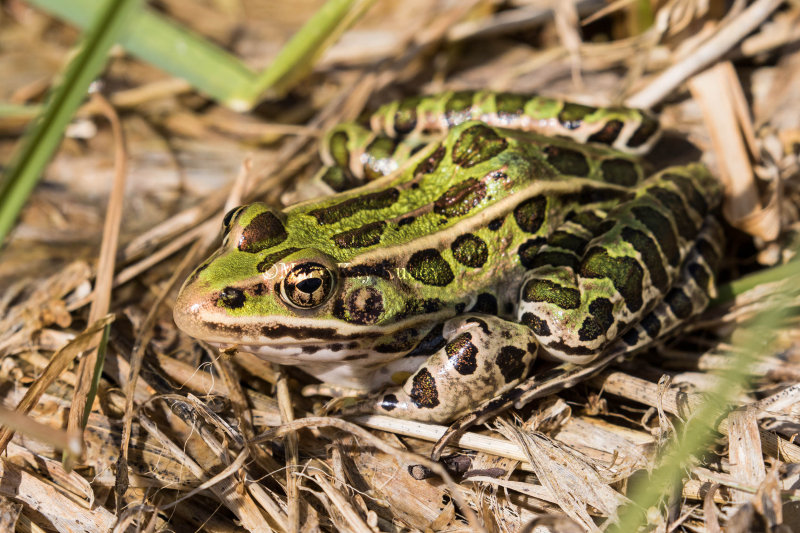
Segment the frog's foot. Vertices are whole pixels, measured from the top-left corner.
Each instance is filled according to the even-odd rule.
[[[304,397],[317,396],[321,396],[333,398],[339,398],[358,397],[363,396],[364,390],[355,388],[342,386],[329,383],[320,383],[318,384],[312,384],[304,386],[301,393]]]
[[[347,410],[352,406],[359,403],[365,394],[365,390],[327,383],[305,385],[300,393],[305,397],[318,396],[330,398],[322,406],[315,408],[315,412],[319,415],[324,416],[339,411]]]
[[[372,395],[352,408],[343,410],[345,414],[369,412],[422,421],[445,422],[467,413],[483,402],[512,388],[525,378],[538,348],[533,332],[526,326],[487,315],[467,315],[449,320],[444,326],[443,335],[447,343],[427,358],[424,364],[399,387],[392,387],[379,394]]]

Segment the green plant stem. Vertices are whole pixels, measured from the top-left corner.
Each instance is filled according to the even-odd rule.
[[[166,71],[173,75],[187,80],[193,87],[237,110],[249,109],[253,103],[249,101],[256,75],[236,57],[197,34],[171,21],[149,8],[143,6],[127,15],[125,25],[118,36],[118,42],[133,55]],[[103,5],[96,0],[28,0],[33,4],[47,12],[81,27],[85,27]]]
[[[797,276],[800,272],[800,259],[795,259],[785,264],[761,270],[725,284],[718,286],[718,296],[709,304],[712,306],[733,301],[735,297],[766,283],[777,283]],[[800,279],[795,277],[796,282],[792,285],[796,287]]]
[[[338,36],[355,17],[351,17],[345,22],[354,5],[362,0],[328,0],[285,45],[271,64],[258,78],[252,89],[251,98],[255,99],[269,89],[287,85],[291,79],[295,79],[313,66],[313,60],[330,44],[332,36]],[[369,0],[358,12],[363,13],[375,0]]]
[[[0,243],[4,240],[16,221],[18,215],[60,142],[66,127],[85,96],[91,83],[104,68],[109,50],[117,40],[126,20],[140,4],[141,0],[114,0],[103,3],[83,37],[77,54],[68,65],[61,81],[53,90],[42,113],[34,122],[15,153],[0,183]]]
[[[751,374],[750,370],[776,337],[775,324],[779,324],[788,312],[787,308],[774,308],[760,314],[747,328],[737,351],[730,353],[731,364],[717,374],[719,379],[717,386],[707,395],[707,400],[693,415],[683,428],[679,438],[663,457],[660,465],[651,475],[646,485],[641,486],[631,497],[634,503],[622,509],[618,523],[608,529],[615,532],[633,532],[645,524],[646,516],[642,512],[657,505],[680,480],[695,454],[708,444],[714,433],[714,423],[729,411],[733,399],[739,393]],[[800,262],[787,263],[786,275],[800,276]]]

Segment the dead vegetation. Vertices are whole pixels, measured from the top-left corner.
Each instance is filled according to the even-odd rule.
[[[0,257],[0,370],[5,427],[0,435],[0,529],[8,531],[378,531],[577,531],[602,529],[659,463],[659,453],[677,439],[741,346],[742,324],[770,310],[797,307],[797,282],[778,266],[749,284],[736,281],[752,272],[788,261],[797,243],[800,128],[800,4],[793,0],[711,1],[440,2],[379,2],[319,60],[307,78],[286,94],[269,95],[253,113],[237,114],[193,92],[189,86],[119,52],[105,72],[103,93],[86,101]],[[323,400],[299,394],[312,379],[241,352],[232,358],[177,332],[170,309],[181,280],[214,246],[221,217],[229,207],[258,198],[275,203],[317,169],[315,141],[324,129],[396,97],[448,88],[485,88],[557,95],[595,105],[622,104],[656,108],[669,135],[650,157],[657,166],[683,159],[691,142],[726,186],[725,212],[732,240],[723,278],[734,289],[677,340],[612,367],[585,382],[468,431],[449,447],[441,464],[426,459],[445,428],[373,416],[348,420],[317,416]],[[750,382],[736,395],[736,409],[712,423],[717,438],[683,468],[671,494],[656,507],[640,510],[655,531],[800,531],[800,447],[793,442],[799,429],[800,363],[795,315],[769,325],[777,341],[759,347]],[[269,62],[280,46],[319,5],[319,1],[194,1],[162,0],[158,7],[261,68]],[[0,21],[0,92],[3,103],[38,103],[68,55],[78,32],[16,0],[6,0]],[[0,114],[0,161],[6,161],[30,116]],[[91,412],[83,419],[97,357],[105,364]],[[106,323],[112,324],[105,354],[96,350]]]

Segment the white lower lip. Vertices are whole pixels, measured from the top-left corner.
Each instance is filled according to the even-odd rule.
[[[344,349],[336,351],[332,351],[326,348],[330,343],[306,343],[299,345],[286,344],[282,345],[261,345],[218,343],[210,343],[222,350],[233,349],[251,353],[267,361],[286,365],[299,366],[340,362],[349,355],[358,352],[366,352],[370,350],[352,350]],[[321,348],[313,353],[308,353],[301,351],[304,346],[316,346]]]

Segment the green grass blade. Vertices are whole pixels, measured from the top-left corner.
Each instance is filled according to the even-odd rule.
[[[255,103],[249,99],[257,76],[238,58],[193,32],[171,21],[149,8],[143,6],[130,14],[125,26],[119,36],[118,42],[133,55],[164,70],[173,75],[184,79],[200,91],[234,109],[241,110],[249,109]],[[33,4],[47,12],[84,28],[101,6],[96,0],[28,0]]]
[[[193,87],[234,110],[245,111],[251,109],[268,89],[284,90],[310,70],[316,58],[353,22],[373,4],[375,0],[328,0],[282,49],[271,65],[260,74],[256,74],[237,57],[151,9],[143,7],[132,14],[118,41],[128,51],[135,56],[189,82]],[[84,28],[99,9],[96,0],[28,0],[33,4],[49,13]]]
[[[0,243],[5,238],[15,222],[18,215],[60,142],[65,129],[86,94],[90,84],[104,68],[109,50],[116,41],[127,20],[142,0],[111,0],[103,3],[82,39],[79,51],[66,68],[62,79],[49,96],[44,112],[34,122],[15,153],[0,183]]]
[[[792,286],[797,286],[800,281],[796,276],[800,273],[800,269],[797,264],[800,260],[794,259],[788,263],[764,269],[747,275],[718,287],[718,296],[711,302],[711,306],[732,302],[738,296],[763,284],[780,282],[793,278]]]
[[[282,89],[309,71],[313,65],[315,59],[353,22],[374,3],[374,0],[328,0],[304,25],[281,50],[273,62],[258,78],[254,85],[251,97],[255,100],[266,91],[270,89]]]
[[[646,510],[658,505],[680,480],[696,454],[701,452],[708,444],[714,435],[715,423],[728,412],[736,395],[741,391],[751,375],[750,371],[759,360],[762,354],[767,352],[777,335],[775,325],[781,323],[790,309],[778,307],[761,313],[744,331],[737,350],[729,353],[730,363],[725,370],[718,373],[719,383],[706,397],[706,401],[680,431],[680,436],[663,457],[661,464],[652,474],[645,484],[637,488],[631,496],[634,503],[625,507],[622,511],[618,522],[607,530],[620,533],[636,531],[646,524]],[[785,264],[790,268],[787,274],[794,276],[800,275],[800,261]]]

